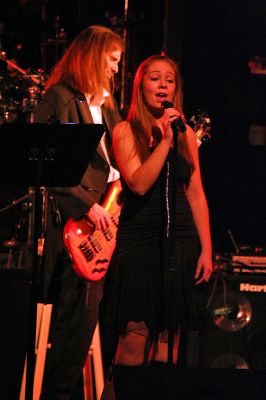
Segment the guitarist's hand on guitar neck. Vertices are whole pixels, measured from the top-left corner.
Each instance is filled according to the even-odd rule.
[[[103,229],[103,230],[108,228],[111,223],[111,218],[109,214],[102,206],[97,203],[95,203],[90,209],[87,214],[88,217],[95,226],[97,230]]]

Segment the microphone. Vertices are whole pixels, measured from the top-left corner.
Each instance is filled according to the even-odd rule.
[[[186,131],[186,127],[184,122],[180,115],[175,121],[173,121],[171,125],[173,130],[176,129],[181,132],[183,133]],[[161,108],[164,110],[168,108],[174,108],[173,104],[171,102],[167,101],[163,101],[161,104]]]

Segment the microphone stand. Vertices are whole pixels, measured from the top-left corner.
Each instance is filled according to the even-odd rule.
[[[176,174],[176,157],[178,149],[178,130],[173,125],[174,140],[173,147],[170,151],[167,162],[166,194],[166,200],[168,203],[168,218],[166,234],[166,248],[168,252],[167,259],[167,266],[165,279],[166,293],[166,299],[168,330],[168,363],[171,364],[173,363],[174,331],[173,319],[172,317],[174,308],[173,304],[174,300],[174,284],[173,284],[176,272],[176,258],[174,255],[174,236],[176,192],[175,188],[176,182],[175,176]]]
[[[173,319],[175,296],[175,285],[177,270],[177,260],[175,254],[175,247],[174,232],[176,221],[176,189],[177,175],[176,171],[177,167],[178,141],[179,130],[176,124],[172,124],[173,133],[174,133],[173,147],[168,155],[167,166],[166,195],[168,191],[168,194],[166,201],[168,201],[170,218],[167,223],[166,237],[167,261],[167,267],[165,273],[166,301],[168,325],[168,347],[167,360],[168,364],[173,364],[173,354],[175,334],[175,328]],[[180,331],[180,336],[179,347],[185,345],[182,332]],[[180,350],[179,348],[178,357],[178,364],[182,364],[182,358],[180,355]]]

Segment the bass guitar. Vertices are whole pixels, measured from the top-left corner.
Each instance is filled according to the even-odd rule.
[[[70,218],[65,225],[63,235],[64,244],[72,259],[73,263],[73,267],[78,276],[86,280],[97,281],[103,278],[107,271],[111,257],[115,248],[116,236],[118,221],[122,206],[118,200],[119,195],[121,191],[121,182],[118,180],[112,183],[101,205],[111,215],[111,223],[107,229],[101,230],[96,230],[94,226],[89,219],[87,215],[77,220]]]

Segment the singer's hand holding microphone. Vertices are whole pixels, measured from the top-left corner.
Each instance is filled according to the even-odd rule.
[[[186,130],[186,127],[180,113],[176,110],[171,102],[167,101],[163,101],[161,104],[161,107],[164,111],[165,117],[169,119],[168,120],[167,124],[170,124],[173,132],[175,134],[177,134],[177,132],[182,132],[183,134]]]

